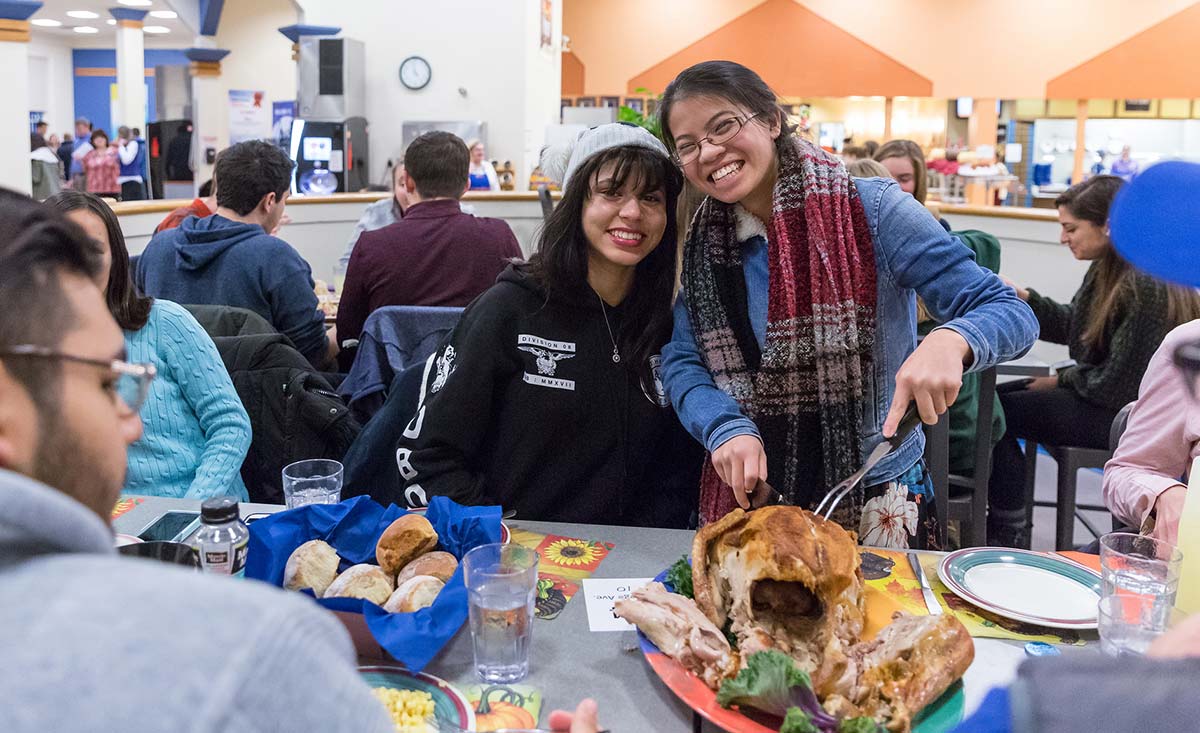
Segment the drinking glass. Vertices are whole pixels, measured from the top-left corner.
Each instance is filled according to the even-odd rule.
[[[343,467],[340,462],[326,459],[307,459],[290,464],[282,470],[282,479],[285,502],[289,509],[311,504],[334,504],[339,503],[343,477]]]
[[[483,682],[508,684],[525,679],[529,670],[529,652],[535,604],[539,557],[533,550],[514,544],[487,544],[472,549],[463,559],[465,579],[469,600],[469,614],[476,673]]]
[[[1102,586],[1102,596],[1121,594],[1153,597],[1168,608],[1173,608],[1178,587],[1183,555],[1173,544],[1161,540],[1126,532],[1115,532],[1104,535],[1100,541],[1100,551]]]
[[[1184,615],[1180,610],[1165,606],[1155,596],[1117,593],[1100,599],[1098,610],[1098,629],[1102,652],[1111,656],[1144,655],[1156,638],[1174,626]]]

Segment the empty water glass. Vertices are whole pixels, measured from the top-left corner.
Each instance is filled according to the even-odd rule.
[[[1165,632],[1184,616],[1179,610],[1163,605],[1155,596],[1118,593],[1101,598],[1098,608],[1098,628],[1102,652],[1111,656],[1134,655],[1144,655],[1156,638]]]
[[[326,459],[307,459],[290,464],[282,470],[282,481],[286,506],[290,509],[311,504],[337,504],[340,500],[343,472],[343,467],[340,462]]]
[[[1174,607],[1182,563],[1182,554],[1176,546],[1164,541],[1132,533],[1116,532],[1104,535],[1100,540],[1100,552],[1102,584],[1102,596],[1121,594],[1156,597],[1158,603],[1170,608]]]
[[[539,555],[531,549],[513,544],[487,544],[472,549],[463,559],[465,581],[468,592],[470,627],[473,644],[476,673],[484,682],[508,684],[523,679],[529,672],[529,653],[537,588]]]

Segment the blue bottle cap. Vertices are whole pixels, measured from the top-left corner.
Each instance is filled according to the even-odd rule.
[[[1060,650],[1049,643],[1036,641],[1025,644],[1025,651],[1028,657],[1041,657],[1056,656],[1061,654]]]

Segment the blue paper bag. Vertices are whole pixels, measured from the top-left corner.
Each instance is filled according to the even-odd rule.
[[[342,567],[362,563],[376,564],[375,549],[378,539],[386,528],[406,511],[394,505],[384,508],[364,495],[334,505],[310,505],[274,514],[251,525],[246,576],[282,587],[285,565],[291,553],[305,541],[321,539],[333,546],[343,560]],[[421,671],[457,632],[468,617],[467,595],[461,564],[431,606],[412,613],[388,613],[372,602],[353,598],[315,599],[318,604],[330,610],[362,613],[370,633],[382,648],[413,671]],[[471,549],[479,545],[499,542],[501,509],[497,506],[462,506],[445,497],[434,497],[425,515],[438,533],[440,547],[460,560]]]

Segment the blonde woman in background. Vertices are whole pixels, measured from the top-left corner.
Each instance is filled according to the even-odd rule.
[[[476,139],[469,142],[468,147],[470,151],[469,184],[469,190],[492,191],[499,191],[500,187],[497,174],[491,162],[486,159],[485,149],[481,140]]]

